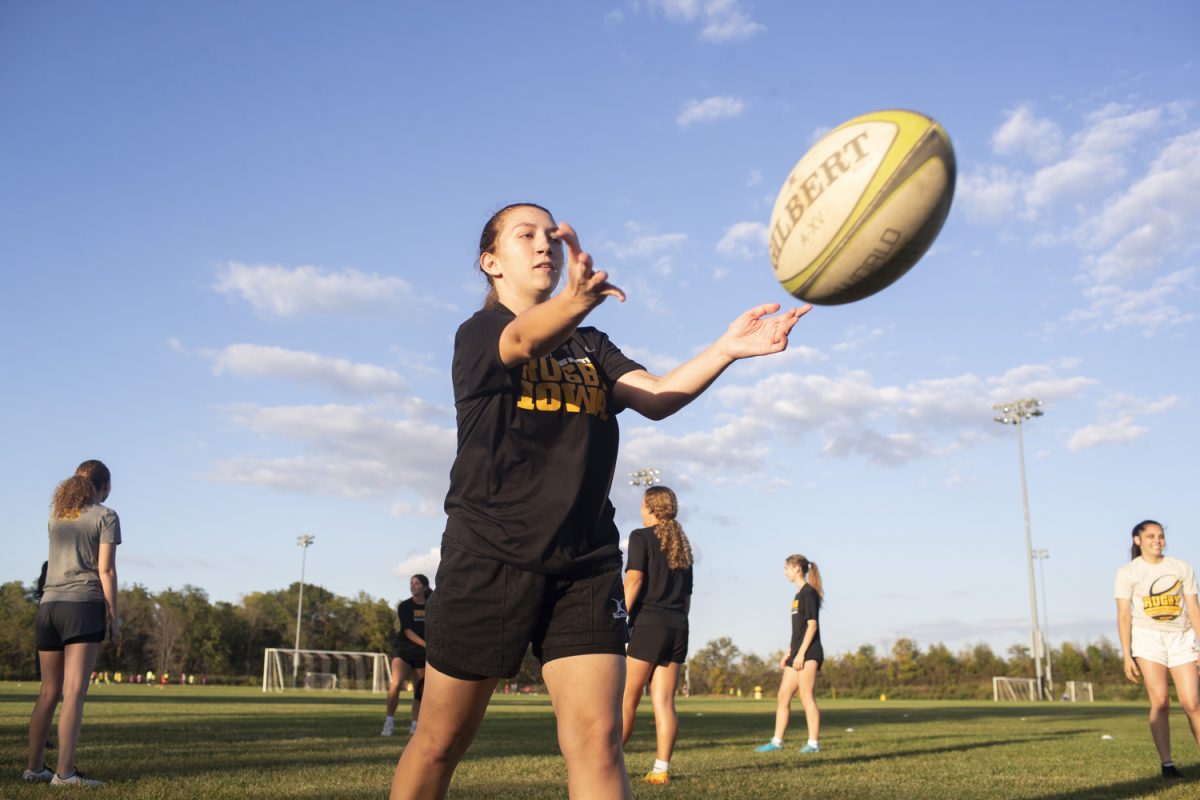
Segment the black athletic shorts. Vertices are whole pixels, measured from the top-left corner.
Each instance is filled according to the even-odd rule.
[[[824,660],[823,646],[819,643],[812,643],[809,647],[805,654],[805,664],[809,661],[816,661],[818,672],[821,668]],[[789,667],[793,664],[798,653],[798,647],[790,650],[787,663]]]
[[[436,580],[437,590],[431,596],[426,609],[427,661],[445,675],[462,679],[515,676],[527,649],[532,643],[534,656],[543,664],[558,658],[588,654],[625,655],[627,627],[619,559],[588,572],[565,575],[548,575],[527,571],[443,544]]]
[[[633,629],[627,651],[627,656],[660,666],[666,666],[673,662],[681,664],[686,661],[688,649],[688,629],[661,626],[639,621]]]
[[[423,669],[425,666],[425,649],[417,645],[401,635],[396,640],[393,648],[392,659],[400,659],[414,669]]]
[[[105,601],[70,602],[66,600],[39,603],[35,619],[35,640],[37,649],[41,651],[62,651],[67,644],[103,642],[107,628],[107,616]]]

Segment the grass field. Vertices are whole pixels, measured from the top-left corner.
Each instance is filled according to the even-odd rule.
[[[680,701],[681,733],[669,787],[646,786],[636,780],[653,762],[652,722],[646,702],[627,755],[637,798],[869,798],[1082,800],[1086,798],[1200,798],[1200,758],[1181,713],[1174,714],[1172,734],[1179,765],[1194,779],[1163,785],[1141,704],[1000,704],[959,702],[823,701],[822,753],[801,757],[795,745],[803,742],[803,717],[797,705],[787,749],[777,754],[756,754],[751,748],[769,738],[773,717],[773,700],[703,698]],[[132,800],[147,798],[383,798],[405,737],[380,738],[383,698],[357,693],[291,693],[273,697],[245,688],[93,686],[87,705],[78,766],[111,784],[89,794]],[[457,771],[451,798],[564,798],[565,775],[547,697],[496,697],[478,739]],[[0,725],[5,773],[0,778],[0,798],[42,798],[50,787],[22,784],[28,717],[37,688],[32,684],[0,683]]]

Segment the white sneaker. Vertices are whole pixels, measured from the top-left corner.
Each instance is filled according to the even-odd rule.
[[[385,721],[380,736],[392,736],[394,729],[394,719],[385,719]]]
[[[43,766],[40,770],[36,771],[27,769],[22,773],[22,780],[28,782],[44,782],[48,783],[52,780],[54,773],[49,767]]]
[[[409,736],[414,735],[417,727],[417,722],[413,720],[410,724],[409,732]]]
[[[55,774],[50,781],[50,786],[69,786],[98,787],[103,786],[104,782],[94,779],[88,778],[81,773],[77,771],[69,777],[63,778]]]

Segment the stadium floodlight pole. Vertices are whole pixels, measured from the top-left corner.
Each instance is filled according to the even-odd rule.
[[[651,467],[647,467],[629,474],[630,479],[629,483],[633,486],[640,486],[648,488],[661,482],[660,475],[660,470]]]
[[[1035,399],[1027,398],[1008,403],[1002,403],[992,406],[999,413],[993,418],[997,423],[1015,425],[1017,432],[1021,484],[1023,504],[1032,629],[1032,651],[1039,700],[1044,699],[1043,673],[1041,656],[1044,649],[1039,628],[1036,589],[1033,561],[1033,552],[1022,431],[1023,423],[1029,419],[1043,415],[1041,402]]]
[[[300,579],[295,640],[295,644],[293,652],[293,688],[296,688],[299,664],[300,637],[303,601],[306,555],[308,547],[312,545],[315,539],[313,535],[305,535],[297,536],[297,545],[302,548],[302,563]]]
[[[1044,570],[1044,561],[1050,557],[1048,549],[1040,548],[1034,551],[1034,555],[1038,560],[1041,585],[1042,603],[1042,634],[1045,650],[1046,681],[1048,686],[1050,699],[1054,700],[1054,690],[1052,672],[1051,648],[1048,639],[1048,597],[1046,589]]]

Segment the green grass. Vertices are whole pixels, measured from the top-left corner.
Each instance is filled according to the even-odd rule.
[[[680,700],[681,730],[669,787],[651,787],[636,782],[653,762],[652,721],[645,701],[627,754],[637,798],[868,798],[1082,800],[1086,798],[1192,798],[1200,796],[1200,756],[1179,711],[1172,716],[1177,763],[1195,779],[1164,787],[1146,724],[1145,704],[1119,703],[1033,705],[960,702],[823,700],[822,754],[801,757],[795,750],[803,741],[803,718],[797,703],[786,751],[759,755],[751,749],[770,737],[774,700],[704,698]],[[381,696],[295,692],[273,697],[246,688],[94,686],[87,702],[79,764],[83,770],[112,783],[88,795],[136,800],[147,798],[383,798],[405,737],[378,737],[383,705]],[[456,798],[564,798],[565,768],[556,748],[553,720],[547,697],[496,697],[475,744],[459,768],[450,795]],[[3,751],[0,798],[45,798],[49,788],[24,784],[17,778],[24,767],[28,717],[37,687],[32,684],[0,683],[0,739]]]

